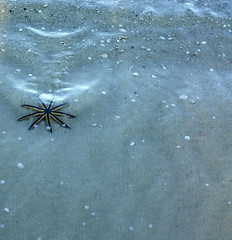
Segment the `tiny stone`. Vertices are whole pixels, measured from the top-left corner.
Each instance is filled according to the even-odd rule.
[[[5,134],[5,131],[3,131],[2,134]]]
[[[108,56],[105,52],[103,55],[102,53],[102,58],[108,58]]]
[[[124,29],[119,29],[120,32],[125,33],[127,31]]]
[[[118,119],[120,119],[120,116],[114,116]]]
[[[132,142],[131,141],[130,146],[134,146],[135,144],[135,142]]]
[[[205,183],[205,186],[208,187],[209,185],[209,183]]]
[[[227,205],[231,205],[231,201],[227,201]]]
[[[1,180],[0,184],[1,182],[1,184],[5,184],[5,180]]]
[[[162,64],[161,63],[161,67],[165,70],[168,68]]]
[[[206,41],[202,41],[201,44],[204,45],[207,43]]]
[[[175,147],[178,149],[182,148],[178,145]]]
[[[4,211],[9,213],[9,208],[4,208]]]
[[[210,68],[210,72],[213,72],[215,70],[212,68]]]
[[[52,128],[48,126],[46,128],[48,131]]]
[[[18,137],[19,142],[21,139],[21,137]]]
[[[131,226],[130,225],[129,230],[133,231],[135,229]]]
[[[175,104],[169,104],[173,107],[175,107],[177,105]]]
[[[23,169],[24,167],[25,166],[21,163],[17,163],[19,164],[17,165],[19,169]]]
[[[92,58],[90,57],[88,57],[88,60],[92,60]]]
[[[152,74],[152,78],[157,78],[157,76],[153,75]]]
[[[151,229],[152,228],[152,224],[150,224],[147,226]]]
[[[195,101],[191,99],[191,100],[188,101],[192,104],[195,104]]]
[[[133,74],[134,76],[138,76],[140,75],[136,72],[134,72]]]
[[[100,92],[104,95],[107,93],[104,91]]]
[[[181,95],[178,97],[182,100],[186,100],[188,98],[187,95]]]
[[[183,138],[187,141],[190,141],[190,136],[186,136]]]
[[[0,224],[0,228],[2,229],[6,227],[5,226],[4,224]]]
[[[83,221],[82,226],[86,226],[86,222],[84,222]]]
[[[87,205],[83,207],[87,210],[89,209],[89,206]]]
[[[96,127],[97,125],[97,123],[94,123],[93,122],[92,127]]]

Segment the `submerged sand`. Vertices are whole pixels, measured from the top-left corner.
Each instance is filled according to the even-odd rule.
[[[55,12],[56,6],[46,6],[43,15],[46,19],[37,27],[37,11],[43,7],[39,5],[18,5],[10,16],[12,21],[2,25],[6,50],[2,52],[0,112],[0,233],[1,239],[35,239],[39,240],[52,239],[60,240],[89,239],[161,239],[165,240],[194,239],[202,240],[231,239],[231,181],[232,177],[231,144],[232,140],[231,129],[231,62],[228,52],[230,48],[229,20],[216,19],[212,17],[199,17],[192,14],[183,17],[169,18],[156,18],[148,14],[138,16],[134,13],[120,8],[114,11],[82,9],[78,10],[83,22],[88,21],[86,35],[58,39],[42,36],[28,30],[28,26],[40,29],[46,23],[46,28],[41,31],[58,31],[58,27],[53,28],[47,20],[50,12]],[[31,112],[20,107],[21,104],[37,104],[37,96],[43,94],[52,94],[61,102],[66,100],[69,104],[63,111],[76,115],[76,120],[63,119],[71,126],[70,130],[53,123],[54,132],[50,135],[43,122],[31,131],[27,130],[34,119],[17,122],[18,118]],[[70,19],[75,18],[77,9],[70,6],[59,5],[58,14],[70,11]],[[74,22],[53,21],[64,25],[63,33],[72,28]],[[83,45],[83,50],[73,43],[91,40],[91,45]],[[28,33],[33,39],[27,40],[28,46],[23,45],[22,38],[28,38]],[[99,28],[95,31],[102,34],[91,35],[89,30]],[[28,55],[28,47],[38,54]],[[25,20],[26,8],[29,17]],[[19,23],[13,27],[14,20]],[[21,46],[18,50],[14,44]]]

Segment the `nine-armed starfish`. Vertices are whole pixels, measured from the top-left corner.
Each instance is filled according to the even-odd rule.
[[[39,98],[38,99],[41,107],[38,107],[30,105],[22,105],[20,106],[25,107],[36,111],[36,112],[26,115],[18,119],[18,121],[20,121],[28,118],[34,116],[39,116],[31,125],[29,128],[29,130],[33,129],[39,122],[45,118],[46,119],[47,127],[47,128],[52,134],[51,118],[61,125],[62,127],[69,128],[69,129],[71,128],[57,117],[58,116],[63,116],[65,115],[71,118],[75,118],[75,116],[65,113],[58,111],[60,109],[65,105],[68,103],[61,104],[57,106],[53,107],[52,108],[53,100],[50,102],[48,106],[46,106],[44,102]]]

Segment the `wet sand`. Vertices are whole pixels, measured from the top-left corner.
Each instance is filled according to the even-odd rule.
[[[25,58],[25,62],[12,57],[13,43],[9,43],[6,51],[1,54],[3,59],[1,83],[2,87],[0,101],[0,156],[0,233],[3,239],[35,239],[39,240],[52,239],[62,240],[87,239],[203,239],[230,239],[231,229],[231,151],[231,91],[230,58],[228,54],[230,47],[228,25],[230,21],[210,18],[199,18],[191,14],[184,18],[173,19],[167,18],[152,19],[148,14],[135,24],[133,14],[121,10],[122,19],[112,18],[117,29],[108,37],[98,37],[96,48],[86,47],[82,52],[67,59],[60,65],[69,67],[64,70],[53,64],[55,49],[48,65],[44,65],[47,55],[46,46],[52,46],[52,39],[47,40],[40,36],[34,36],[36,43],[44,41],[43,50],[37,45],[38,57],[33,57],[37,64],[30,63],[36,71],[29,71],[27,52],[18,58]],[[43,93],[49,93],[49,88],[56,97],[63,97],[69,104],[63,111],[76,115],[76,119],[71,120],[63,118],[72,129],[65,129],[53,122],[54,133],[50,134],[46,129],[45,123],[40,123],[36,129],[28,131],[32,119],[19,122],[15,120],[30,112],[21,108],[21,104],[37,104],[36,96]],[[31,92],[18,88],[17,79],[22,80]],[[110,13],[102,11],[98,16],[101,20]],[[65,54],[73,49],[75,45],[71,45],[72,49],[64,49]],[[25,31],[25,25],[15,27]],[[73,39],[68,37],[67,43],[72,43]],[[67,74],[55,74],[58,70]],[[41,81],[46,74],[46,81]],[[135,25],[140,32],[136,33]],[[51,65],[51,76],[48,71]],[[64,91],[68,86],[70,91]],[[30,72],[35,78],[31,79]]]

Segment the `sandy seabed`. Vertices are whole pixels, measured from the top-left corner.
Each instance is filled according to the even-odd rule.
[[[164,18],[154,19],[149,15],[140,16],[140,20],[131,12],[121,9],[119,13],[109,12],[80,11],[82,21],[90,21],[96,17],[100,34],[65,38],[54,38],[54,28],[52,37],[39,36],[34,32],[30,33],[26,26],[38,27],[33,21],[39,12],[30,12],[31,5],[24,7],[20,5],[15,8],[10,20],[8,15],[2,28],[3,44],[1,72],[0,113],[0,239],[23,240],[35,239],[39,240],[54,239],[58,240],[93,239],[148,239],[172,240],[188,239],[205,240],[230,239],[232,234],[231,225],[232,178],[231,79],[231,60],[228,53],[231,48],[229,25],[232,21],[205,17],[198,17],[191,14],[178,18]],[[54,122],[52,135],[47,131],[45,123],[40,123],[36,129],[28,131],[32,119],[21,122],[15,120],[31,111],[20,107],[21,104],[37,105],[37,95],[49,92],[50,88],[58,100],[61,95],[69,104],[63,111],[76,115],[77,119],[62,118],[72,129],[64,129]],[[84,38],[96,43],[95,48],[87,44],[80,48],[71,44]],[[26,51],[23,39],[29,37],[33,39],[26,42],[28,47],[36,43],[37,49],[30,48],[38,55]],[[107,24],[117,26],[108,36]],[[57,7],[46,6],[47,15]],[[105,17],[110,17],[110,21],[105,24]],[[25,19],[26,10],[30,18]],[[22,46],[18,50],[14,44]],[[58,13],[65,7],[61,6]]]

